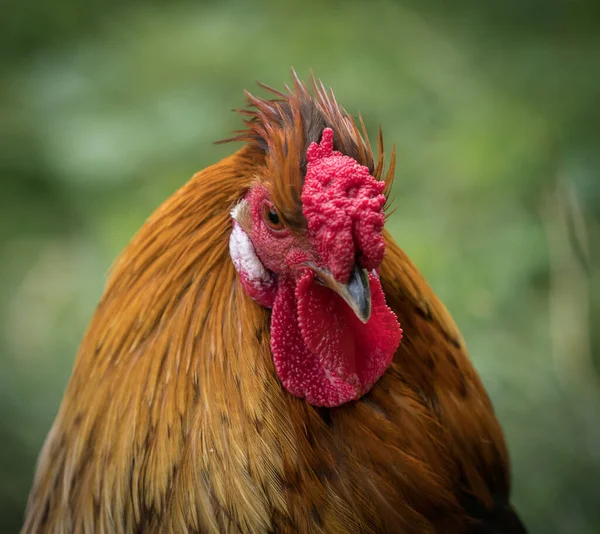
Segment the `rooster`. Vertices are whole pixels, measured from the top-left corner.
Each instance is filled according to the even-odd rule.
[[[242,149],[198,173],[151,216],[118,259],[81,346],[61,407],[40,455],[22,532],[279,533],[522,533],[526,532],[510,504],[509,464],[503,434],[483,386],[469,360],[461,336],[445,308],[384,227],[395,163],[394,151],[386,173],[381,130],[376,161],[362,119],[357,122],[338,105],[332,92],[312,78],[312,90],[293,73],[293,86],[266,99],[247,94],[246,128],[227,141],[244,142]]]

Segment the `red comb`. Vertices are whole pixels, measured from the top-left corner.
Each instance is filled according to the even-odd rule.
[[[382,233],[385,218],[383,209],[386,199],[382,193],[385,187],[385,182],[376,180],[370,173],[368,168],[360,164],[352,158],[333,149],[333,130],[325,127],[320,144],[313,142],[307,150],[307,169],[302,194],[303,211],[308,223],[308,230],[322,259],[335,277],[341,282],[347,282],[358,251],[361,266],[369,271],[380,266],[386,248]]]

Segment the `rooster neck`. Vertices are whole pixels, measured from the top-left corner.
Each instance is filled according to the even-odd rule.
[[[239,285],[226,247],[231,229],[229,210],[256,178],[257,154],[246,148],[199,173],[157,210],[133,239],[114,266],[105,291],[80,348],[74,370],[57,417],[43,449],[28,508],[28,516],[24,531],[37,532],[50,525],[76,530],[83,525],[96,525],[100,531],[129,531],[133,525],[142,525],[171,499],[192,499],[190,510],[205,502],[206,508],[197,511],[208,525],[215,518],[208,498],[215,490],[213,481],[228,474],[213,471],[228,458],[227,471],[239,475],[241,462],[248,466],[248,451],[260,447],[239,430],[247,425],[268,427],[263,406],[265,394],[283,394],[272,371],[268,341],[268,313],[247,298]],[[193,484],[198,493],[191,495],[184,487],[189,477],[211,472],[210,481]]]
[[[470,365],[454,323],[409,261],[389,239],[380,279],[389,304],[404,325],[405,337],[390,368],[365,398],[336,409],[316,409],[287,393],[277,379],[270,350],[270,313],[248,298],[237,278],[226,247],[231,229],[229,209],[251,183],[256,160],[245,150],[198,174],[155,213],[119,259],[81,348],[65,398],[41,456],[24,532],[87,529],[109,532],[223,532],[311,531],[316,524],[323,532],[396,531],[411,532],[466,531],[467,495],[485,511],[508,497],[507,462],[502,435],[480,381]]]

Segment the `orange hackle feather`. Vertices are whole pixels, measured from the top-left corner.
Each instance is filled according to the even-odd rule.
[[[266,184],[286,224],[300,232],[305,228],[300,202],[306,146],[328,126],[334,128],[336,149],[354,157],[377,177],[383,176],[383,141],[379,134],[379,157],[375,162],[361,118],[362,132],[319,82],[313,80],[315,96],[294,76],[294,87],[270,101],[248,96],[252,109],[247,127],[234,139],[248,141],[241,150],[199,173],[167,200],[141,228],[114,266],[104,294],[83,341],[64,400],[42,451],[26,514],[24,533],[53,532],[212,532],[468,532],[471,501],[490,511],[498,498],[508,494],[508,462],[503,437],[480,379],[470,364],[461,337],[452,319],[407,257],[386,232],[387,252],[380,271],[387,302],[402,323],[404,337],[390,368],[366,397],[332,410],[315,408],[284,391],[275,374],[269,342],[270,311],[260,307],[244,293],[229,255],[230,209],[257,181]],[[395,157],[385,179],[391,185]]]

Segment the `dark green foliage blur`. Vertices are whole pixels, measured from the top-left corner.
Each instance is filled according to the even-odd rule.
[[[19,528],[38,452],[57,410],[80,341],[102,291],[109,265],[151,212],[196,171],[220,159],[236,147],[211,145],[241,125],[241,118],[229,110],[243,104],[243,88],[254,90],[257,79],[281,89],[292,65],[304,79],[312,68],[351,113],[362,112],[373,139],[380,123],[388,146],[395,142],[398,152],[392,232],[455,316],[504,426],[513,461],[515,504],[533,533],[600,533],[600,261],[600,3],[594,0],[477,2],[473,0],[419,2],[251,1],[200,2],[35,0],[23,3],[12,0],[0,19],[0,510],[0,532],[15,532]]]

